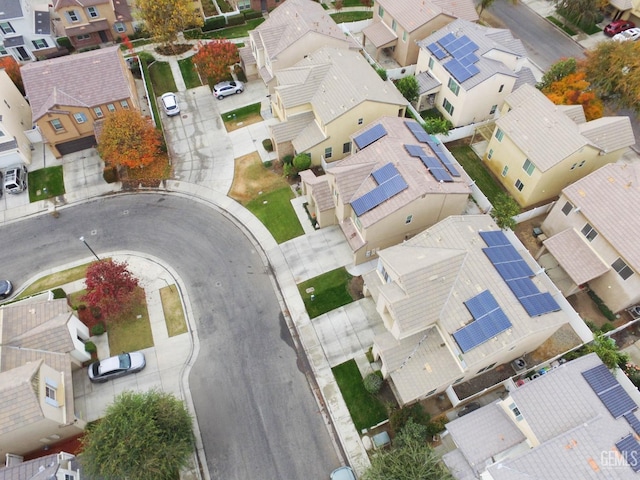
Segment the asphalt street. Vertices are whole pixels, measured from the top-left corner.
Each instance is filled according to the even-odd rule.
[[[174,195],[136,193],[102,198],[62,210],[58,219],[46,214],[3,225],[0,230],[2,272],[9,273],[17,286],[29,280],[34,273],[88,257],[89,253],[78,237],[83,236],[100,257],[115,251],[142,252],[162,259],[173,267],[182,278],[189,293],[201,348],[189,379],[190,388],[212,479],[230,480],[263,479],[323,479],[340,464],[321,411],[306,379],[306,361],[294,349],[274,288],[274,280],[263,258],[244,232],[222,214],[198,202]]]

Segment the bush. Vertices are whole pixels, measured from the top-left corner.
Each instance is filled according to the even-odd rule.
[[[426,427],[428,435],[432,437],[442,432],[446,428],[446,424],[448,420],[446,416],[444,416],[429,422]]]
[[[86,342],[85,343],[85,351],[92,354],[97,352],[97,348],[95,344],[93,342],[89,341],[88,341]]]
[[[59,46],[64,48],[71,49],[72,47],[72,45],[70,39],[67,37],[61,37],[56,40]]]
[[[606,333],[611,331],[615,329],[614,325],[610,322],[606,322],[600,327],[599,331],[603,333]]]
[[[208,19],[205,21],[203,27],[200,29],[204,32],[220,29],[225,28],[226,24],[224,16],[217,16]]]
[[[295,156],[293,160],[293,165],[297,171],[302,171],[308,169],[311,165],[311,156],[305,153],[302,153]]]
[[[54,299],[62,299],[67,297],[66,292],[61,288],[56,288],[52,290],[51,291]]]
[[[271,139],[266,139],[262,141],[262,144],[266,151],[268,152],[272,152],[273,150],[273,145]]]
[[[236,14],[238,15],[232,15],[227,17],[227,25],[230,26],[242,25],[242,24],[246,23],[244,15],[240,14]]]
[[[605,317],[610,321],[616,320],[616,316],[602,300],[597,295],[594,291],[588,289],[588,294],[590,297],[598,307]]]
[[[292,165],[293,161],[293,155],[285,155],[282,160],[283,165]]]
[[[390,419],[390,425],[394,432],[399,432],[407,423],[411,418],[415,424],[416,423],[422,425],[429,425],[430,417],[421,404],[417,403],[410,406],[397,409],[391,412]]]
[[[271,168],[273,164],[270,160],[263,163],[263,164],[265,168],[269,169]]]
[[[91,306],[90,309],[91,315],[92,315],[94,319],[99,320],[102,316],[100,307],[96,306]]]
[[[117,171],[117,168],[114,166],[106,166],[103,170],[103,178],[105,182],[109,184],[117,182],[119,179]]]
[[[293,175],[296,173],[294,168],[293,165],[289,164],[284,164],[283,167],[283,176],[288,177]]]
[[[371,373],[363,379],[364,387],[370,394],[374,394],[378,393],[382,386],[383,381],[379,374],[375,373]]]
[[[246,10],[242,12],[242,14],[246,20],[248,20],[262,17],[262,12],[253,10]]]
[[[235,65],[234,68],[234,72],[239,81],[246,82],[247,82],[247,78],[244,71],[240,65]]]
[[[105,328],[104,324],[102,322],[95,324],[91,329],[91,335],[94,336],[99,336],[105,333]]]
[[[388,79],[387,72],[384,68],[378,67],[374,68],[382,80],[386,81]]]

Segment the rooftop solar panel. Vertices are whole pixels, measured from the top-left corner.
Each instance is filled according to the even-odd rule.
[[[373,143],[381,138],[387,134],[385,128],[381,124],[377,124],[372,127],[366,131],[359,135],[354,138],[354,142],[355,142],[358,149],[362,149]]]
[[[505,281],[509,281],[513,279],[519,278],[523,278],[533,276],[533,272],[523,259],[518,261],[496,264],[494,266],[500,275]]]
[[[430,43],[427,47],[432,54],[438,59],[440,60],[444,58],[447,54],[435,43]]]
[[[480,71],[478,67],[474,64],[472,64],[465,67],[471,77],[476,75],[481,72]]]
[[[451,59],[443,65],[446,70],[460,83],[462,83],[473,76],[467,69],[468,68],[462,65],[455,59]]]
[[[485,315],[482,319],[474,321],[464,327],[453,334],[455,339],[463,353],[465,353],[496,336],[500,333],[511,327],[511,323],[501,309],[498,309],[489,314]]]
[[[640,444],[632,434],[628,435],[616,443],[616,447],[633,471],[637,473],[640,469]]]
[[[634,413],[630,412],[623,415],[624,417],[637,435],[640,435],[640,421],[636,416]]]
[[[582,375],[595,393],[599,395],[603,392],[609,390],[619,383],[618,382],[608,368],[603,363],[597,366],[583,372]]]
[[[378,184],[381,184],[395,176],[400,174],[399,173],[395,166],[391,163],[387,163],[382,167],[372,172],[372,175]]]
[[[439,182],[453,182],[453,178],[449,174],[443,167],[442,165],[436,158],[424,155],[420,156],[420,158],[425,165],[429,170],[430,174]]]
[[[490,260],[494,264],[510,262],[517,261],[522,259],[522,257],[512,245],[506,246],[500,246],[484,248],[482,249],[485,254]]]
[[[429,135],[420,124],[414,121],[405,121],[405,124],[410,130],[414,136],[419,142],[426,143],[431,139]]]
[[[469,54],[463,57],[458,59],[459,62],[468,69],[469,66],[479,61],[479,59],[475,54],[471,53],[469,53]]]
[[[478,320],[490,312],[500,308],[497,302],[489,290],[486,290],[464,302],[467,308],[475,320]]]
[[[479,234],[486,244],[491,247],[495,246],[504,245],[511,245],[511,244],[502,230],[497,230],[495,231],[483,231],[479,232]]]
[[[442,47],[447,48],[450,43],[456,40],[455,34],[449,33],[448,34],[441,38],[438,42]]]
[[[421,146],[415,145],[409,145],[405,144],[404,146],[407,152],[412,156],[417,157],[424,156],[425,152]]]
[[[560,310],[560,307],[550,294],[551,293],[546,292],[524,297],[518,299],[529,315],[533,317]]]
[[[540,293],[537,287],[530,278],[520,278],[508,281],[507,284],[514,294],[519,300],[524,297],[535,295]]]
[[[586,371],[582,372],[584,378],[614,418],[619,418],[624,416],[631,425],[636,418],[631,412],[636,411],[637,407],[635,402],[623,388],[614,376],[603,363]],[[630,422],[630,415],[633,417]]]
[[[403,178],[398,174],[378,186],[350,203],[355,213],[359,216],[371,210],[408,187]]]

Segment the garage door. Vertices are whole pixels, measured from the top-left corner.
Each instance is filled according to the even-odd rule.
[[[87,149],[92,148],[97,144],[95,136],[91,136],[82,138],[62,143],[55,145],[61,155],[64,155]]]

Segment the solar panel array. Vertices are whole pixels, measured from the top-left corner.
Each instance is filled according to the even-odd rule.
[[[589,385],[609,411],[613,417],[617,419],[636,410],[638,408],[635,402],[623,388],[606,366],[607,365],[601,364],[581,373]]]
[[[448,55],[452,57],[449,61],[442,65],[459,83],[461,83],[472,77],[480,72],[479,68],[475,65],[480,59],[473,53],[480,49],[471,39],[465,35],[457,37],[451,33],[449,33],[436,42],[429,44],[427,47],[432,54],[439,60],[443,59]]]
[[[351,205],[355,213],[359,216],[371,210],[385,201],[409,187],[393,164],[389,163],[371,173],[378,184],[377,187],[351,202]]]
[[[442,182],[453,182],[453,179],[445,169],[444,167],[437,158],[429,156],[424,154],[419,157],[430,173],[437,181]]]
[[[640,421],[636,416],[634,413],[630,412],[623,415],[624,417],[637,435],[640,435]]]
[[[625,437],[616,443],[616,447],[622,455],[624,459],[634,472],[640,471],[640,444],[633,434],[630,434]]]
[[[447,56],[447,54],[442,50],[438,44],[434,42],[434,43],[429,44],[427,47],[432,54],[439,60],[440,60]]]
[[[355,142],[358,149],[362,149],[373,143],[381,138],[387,134],[386,130],[381,124],[377,124],[372,127],[354,138],[354,142]]]
[[[422,143],[426,143],[431,140],[429,135],[419,123],[415,121],[411,120],[405,120],[405,124],[409,129],[417,140]]]
[[[472,349],[496,336],[511,327],[511,323],[500,307],[495,299],[489,290],[485,291],[466,301],[465,304],[474,319],[473,321],[453,334],[455,339],[463,353],[465,353]]]
[[[440,182],[454,182],[452,177],[460,177],[461,175],[449,159],[445,154],[440,144],[434,141],[431,137],[420,124],[414,121],[405,121],[405,125],[410,129],[416,139],[422,143],[427,143],[436,155],[437,159],[426,154],[420,145],[403,145],[410,155],[420,158],[423,163],[435,179]]]
[[[440,143],[435,142],[431,137],[427,142],[428,144],[437,157],[442,163],[452,176],[456,177],[460,177],[461,175],[450,160],[446,155],[443,150]]]
[[[531,317],[561,310],[560,307],[549,292],[540,292],[531,279],[534,273],[518,252],[509,241],[502,231],[479,232],[488,247],[482,250],[524,308]]]

